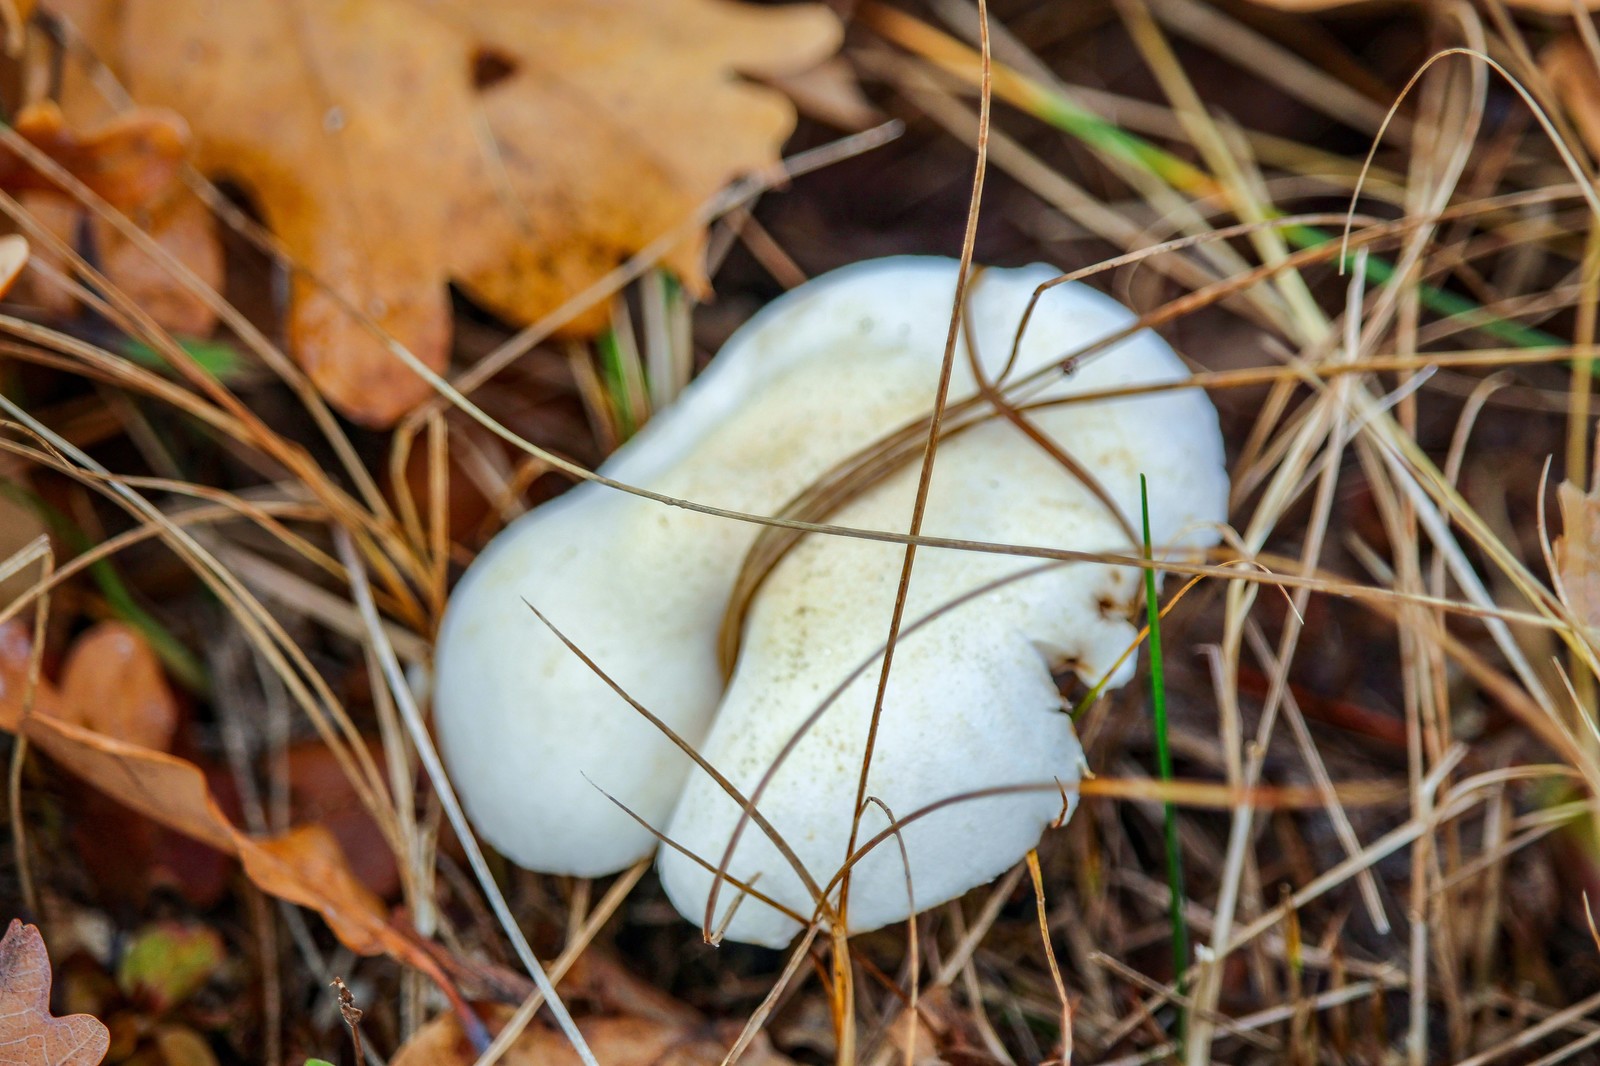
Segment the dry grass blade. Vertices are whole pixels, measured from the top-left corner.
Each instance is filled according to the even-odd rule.
[[[393,650],[385,636],[358,556],[348,535],[339,530],[337,539],[340,557],[348,569],[355,600],[382,665],[385,676],[415,746],[440,797],[451,824],[468,855],[469,861],[508,938],[516,949],[520,961],[535,982],[560,1027],[585,1066],[599,1066],[546,973],[524,937],[495,882],[450,785],[449,780]]]

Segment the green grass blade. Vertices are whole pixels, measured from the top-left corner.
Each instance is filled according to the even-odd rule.
[[[597,348],[600,358],[602,378],[607,393],[611,401],[621,438],[626,441],[638,430],[638,426],[628,399],[628,387],[627,376],[621,344],[614,330],[609,328],[597,337]]]
[[[217,379],[226,382],[237,376],[244,366],[244,360],[233,346],[224,342],[190,338],[179,338],[178,342],[186,353],[192,357],[204,372]],[[165,357],[148,345],[136,340],[128,340],[123,346],[123,352],[132,361],[147,368],[170,373],[172,369]]]
[[[1159,779],[1165,783],[1174,780],[1164,685],[1159,608],[1154,568],[1144,570],[1146,604],[1149,629],[1150,684]],[[1174,971],[1180,993],[1185,992],[1183,976],[1189,965],[1190,950],[1188,929],[1183,914],[1183,904],[1186,897],[1175,807],[1170,801],[1164,804],[1164,827],[1168,883],[1170,891],[1170,914]],[[1144,558],[1153,561],[1146,478],[1140,475]]]

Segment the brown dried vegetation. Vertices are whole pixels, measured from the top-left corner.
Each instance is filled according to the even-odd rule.
[[[713,60],[682,41],[601,81],[640,107],[659,74],[715,71],[714,84],[678,84],[687,112],[655,130],[696,173],[640,215],[595,222],[615,202],[539,193],[551,137],[583,141],[562,166],[606,156],[611,193],[650,183],[610,139],[539,110],[528,65],[545,55],[496,18],[446,24],[453,105],[378,124],[357,181],[314,150],[272,144],[329,118],[239,133],[279,103],[241,61],[209,82],[207,98],[129,40],[311,63],[327,49],[424,62],[417,33],[392,46],[337,25],[298,39],[250,2],[206,25],[184,5],[62,2],[37,13],[0,1],[13,48],[0,150],[0,205],[34,253],[0,313],[0,491],[17,521],[0,562],[0,725],[13,734],[0,893],[43,931],[55,958],[57,1007],[105,1018],[114,1063],[356,1061],[351,1036],[391,1062],[472,1062],[492,1040],[514,1061],[645,1061],[953,1062],[1578,1062],[1600,1041],[1600,952],[1587,906],[1600,884],[1594,800],[1600,796],[1600,545],[1592,397],[1600,265],[1594,99],[1600,34],[1566,7],[1387,5],[1316,16],[1192,0],[993,4],[986,78],[978,12],[964,0],[851,5],[844,56],[867,101],[838,72],[777,79],[806,115],[780,169],[770,158],[788,123],[776,92],[728,83],[728,72],[786,75],[833,43],[819,13],[691,5],[728,21]],[[640,867],[598,884],[530,875],[500,865],[452,830],[416,698],[450,582],[494,530],[593,467],[763,301],[805,277],[870,254],[959,251],[967,221],[978,262],[1049,261],[1117,294],[1187,355],[1224,415],[1235,481],[1231,533],[1163,621],[1177,783],[1154,781],[1148,693],[1137,685],[1087,705],[1078,722],[1093,769],[1078,816],[996,884],[897,927],[838,943],[807,937],[790,955],[704,946]],[[1175,973],[1159,800],[1178,802],[1186,926],[1201,952]],[[527,244],[525,228],[450,215],[503,196],[585,230]],[[504,173],[461,178],[468,148],[433,153],[431,138],[484,138],[507,149]],[[48,966],[32,947],[27,1024],[47,1029]],[[425,22],[430,5],[369,2],[281,9],[387,11]],[[397,105],[354,88],[338,123]],[[535,957],[577,1025],[541,1008]],[[987,170],[981,212],[966,213],[976,161]],[[412,347],[410,364],[373,339],[381,328]],[[904,124],[840,134],[881,114]],[[721,93],[762,114],[729,118]]]

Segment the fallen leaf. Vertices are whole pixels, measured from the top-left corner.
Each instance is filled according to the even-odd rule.
[[[9,1066],[95,1066],[102,1061],[109,1047],[109,1031],[98,1019],[82,1014],[53,1018],[49,1008],[51,969],[44,942],[37,928],[13,919],[0,943],[0,1061]]]
[[[274,837],[256,838],[237,829],[221,811],[198,766],[180,758],[108,737],[66,721],[34,714],[23,722],[21,731],[63,767],[144,816],[241,859],[247,874],[263,891],[319,911],[345,945],[361,954],[414,953],[416,949],[401,931],[389,925],[381,902],[353,876],[335,840],[319,826],[300,827]]]
[[[163,1014],[204,986],[226,961],[226,948],[219,933],[201,923],[168,921],[154,924],[138,931],[122,955],[117,968],[116,980],[122,992],[155,1014]]]
[[[301,826],[275,836],[257,837],[237,829],[220,806],[201,769],[186,759],[95,731],[80,723],[83,714],[67,706],[63,694],[41,681],[33,715],[20,718],[20,679],[26,679],[29,643],[26,629],[13,625],[0,628],[0,726],[26,736],[60,766],[117,802],[154,822],[239,860],[247,877],[263,892],[319,912],[343,944],[360,955],[387,954],[422,971],[448,992],[451,987],[435,960],[411,933],[390,923],[383,901],[359,881],[335,838],[320,825]]]
[[[34,223],[70,246],[76,246],[85,214],[80,206],[70,201],[50,194],[22,192],[17,198]],[[65,283],[41,271],[30,273],[19,293],[26,301],[53,315],[65,318],[73,314],[78,306],[77,298]],[[38,257],[41,263],[62,274],[70,274],[66,258],[41,242]]]
[[[185,337],[205,337],[213,330],[217,316],[208,304],[175,280],[170,269],[104,219],[90,215],[76,203],[40,193],[24,193],[20,199],[34,221],[71,246],[78,247],[86,224],[91,257],[108,280],[168,332]],[[176,184],[131,218],[152,240],[208,287],[217,291],[223,284],[223,257],[213,217],[196,195],[186,187]],[[79,303],[73,290],[57,279],[36,271],[28,276],[27,291],[31,301],[50,313],[66,318],[76,312]],[[38,257],[61,273],[71,274],[66,258],[42,247]]]
[[[81,133],[70,127],[62,110],[51,101],[29,104],[16,116],[15,131],[114,207],[127,212],[148,204],[174,182],[188,149],[188,131],[181,118],[169,110],[136,107],[97,127]],[[72,195],[5,145],[0,145],[0,187],[9,192],[36,191],[64,198]]]
[[[738,1035],[738,1026],[681,1026],[646,1018],[608,1017],[581,1019],[577,1025],[597,1060],[611,1066],[719,1066]],[[391,1066],[470,1066],[478,1057],[453,1015],[440,1015],[419,1029],[390,1059]],[[576,1066],[581,1060],[560,1031],[532,1022],[499,1060],[504,1066]],[[774,1051],[761,1034],[738,1061],[746,1066],[793,1066],[790,1060]],[[491,1032],[498,1032],[513,1011],[496,1005],[486,1010]]]
[[[225,893],[234,866],[225,854],[128,810],[95,788],[70,794],[72,842],[101,896],[121,903],[140,904],[153,886],[169,886],[198,907],[213,905]],[[60,687],[42,677],[34,699],[36,714],[67,720],[108,735],[135,736],[166,748],[177,722],[177,704],[153,653],[137,631],[114,621],[95,626],[79,640],[67,657]],[[0,729],[16,732],[26,685],[31,633],[27,625],[15,621],[0,628]]]
[[[37,713],[21,721],[20,731],[63,767],[125,805],[151,819],[232,855],[237,852],[233,829],[215,803],[199,768],[184,760],[109,737],[68,721]]]
[[[351,950],[364,955],[386,954],[422,971],[448,991],[449,984],[433,957],[418,943],[414,935],[390,923],[383,902],[359,881],[332,835],[318,825],[301,826],[273,836],[256,837],[237,829],[220,809],[200,769],[188,761],[102,735],[66,721],[34,714],[22,722],[21,731],[60,765],[128,807],[165,826],[238,858],[247,877],[263,892],[319,912],[340,941]]]
[[[215,326],[216,316],[207,304],[178,283],[165,265],[159,263],[105,219],[85,210],[80,204],[55,193],[22,193],[22,203],[38,223],[69,245],[88,253],[106,278],[168,331],[187,337],[207,337]],[[215,219],[197,196],[180,181],[168,181],[151,199],[124,213],[156,243],[208,287],[219,291],[223,283],[222,252]],[[61,69],[61,110],[70,128],[90,130],[125,122],[128,114],[148,113],[148,109],[120,110],[104,99],[94,72],[86,69],[76,49]],[[36,274],[29,278],[32,299],[48,311],[65,317],[77,311],[76,294],[52,279]],[[61,272],[68,273],[66,259],[42,248],[39,257]],[[187,126],[183,126],[186,151],[188,143]]]
[[[213,331],[217,315],[209,304],[174,280],[171,269],[106,222],[97,218],[91,223],[104,274],[133,302],[165,329],[181,337],[205,338]],[[224,263],[216,222],[207,206],[187,186],[175,185],[134,216],[134,220],[152,239],[210,289],[220,291],[223,285]]]
[[[1576,35],[1569,35],[1558,39],[1545,49],[1540,57],[1540,65],[1551,86],[1575,124],[1591,155],[1600,158],[1600,73],[1590,52]]]
[[[324,742],[316,740],[291,745],[285,754],[283,771],[287,779],[290,818],[295,824],[314,823],[322,826],[337,840],[344,854],[350,857],[351,869],[360,882],[381,898],[393,898],[400,888],[400,873],[392,850],[387,846],[381,830],[357,796],[340,762]],[[383,759],[381,743],[370,739],[369,747],[376,759]]]
[[[10,732],[16,732],[30,689],[28,681],[32,638],[30,625],[14,619],[0,627],[0,729]],[[32,691],[33,705],[36,713],[47,715],[59,714],[59,697],[53,684],[41,676]]]
[[[60,687],[61,717],[106,736],[160,751],[169,750],[178,722],[179,708],[156,655],[134,627],[118,620],[99,623],[76,639],[63,667]]]
[[[1552,546],[1562,599],[1580,621],[1590,626],[1600,626],[1600,492],[1586,494],[1570,482],[1563,482],[1557,489],[1558,502],[1562,517],[1563,533]]]
[[[840,24],[821,4],[764,7],[713,0],[336,0],[292,9],[269,0],[235,0],[221,18],[208,0],[56,0],[50,8],[69,17],[140,102],[176,109],[193,128],[199,167],[244,187],[296,264],[289,329],[292,350],[333,403],[354,420],[387,426],[430,392],[356,317],[365,315],[435,370],[445,367],[451,330],[447,281],[455,280],[484,306],[519,323],[539,319],[649,242],[685,224],[694,209],[734,176],[771,164],[794,122],[793,108],[778,94],[735,75],[777,76],[810,67],[838,46]],[[668,254],[666,262],[696,292],[704,291],[703,232],[696,232]],[[603,306],[570,327],[573,332],[598,330],[607,318]]]

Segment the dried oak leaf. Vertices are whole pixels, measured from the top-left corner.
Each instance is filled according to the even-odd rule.
[[[81,228],[87,222],[92,250],[102,274],[124,295],[168,331],[184,337],[206,337],[213,331],[217,317],[210,304],[174,279],[170,269],[104,219],[91,214],[75,203],[41,193],[24,193],[20,199],[34,220],[69,245],[79,245]],[[206,205],[186,186],[177,183],[130,217],[152,240],[209,288],[219,291],[223,284],[223,251],[217,237],[216,222]],[[38,274],[30,275],[29,297],[46,311],[66,318],[76,312],[78,301],[75,291],[53,278]],[[66,258],[43,248],[39,257],[63,273],[71,273]]]
[[[317,826],[303,826],[272,837],[255,837],[236,828],[217,804],[200,769],[186,760],[103,735],[68,721],[36,714],[21,721],[21,732],[65,769],[143,815],[239,859],[248,877],[264,892],[320,912],[343,944],[361,954],[386,953],[432,972],[436,969],[408,934],[389,923],[382,902],[354,876],[341,849],[328,832]]]
[[[165,749],[172,739],[179,718],[179,707],[152,651],[137,631],[116,621],[101,622],[80,637],[67,656],[59,685],[42,676],[33,690],[33,715],[73,723],[93,733]],[[213,905],[225,890],[233,869],[225,854],[121,806],[107,789],[77,789],[70,797],[72,843],[101,895],[123,902],[139,901],[156,883],[173,887],[198,906]],[[18,733],[28,684],[31,626],[15,619],[0,627],[0,729]]]
[[[37,928],[13,919],[0,943],[0,1062],[10,1066],[97,1066],[109,1050],[109,1031],[100,1021],[84,1013],[55,1019],[50,1013],[51,968],[44,943]]]
[[[621,260],[689,221],[694,209],[731,178],[771,163],[794,122],[793,108],[779,94],[736,77],[782,75],[810,67],[838,46],[840,24],[821,4],[759,7],[720,0],[341,0],[302,5],[256,0],[53,0],[143,104],[171,107],[188,119],[202,171],[234,180],[253,196],[267,222],[296,264],[289,329],[292,350],[332,402],[348,416],[373,426],[389,425],[430,391],[356,316],[365,315],[435,370],[446,363],[451,331],[447,281],[455,280],[478,301],[515,322],[536,320],[588,286]],[[705,289],[699,231],[670,252],[665,262],[697,292]],[[598,308],[571,331],[600,329],[605,309]]]

